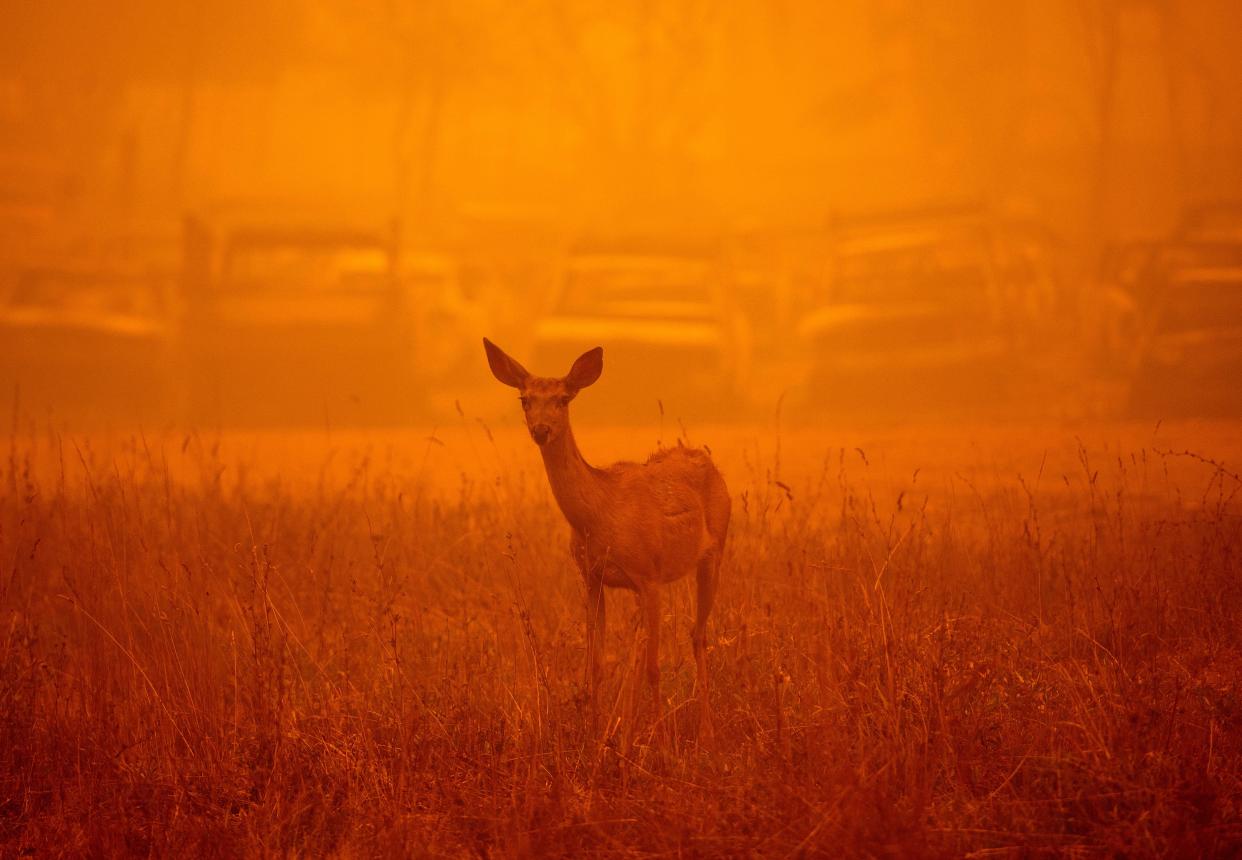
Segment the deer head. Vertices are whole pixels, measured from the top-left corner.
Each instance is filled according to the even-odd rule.
[[[589,350],[576,360],[566,376],[559,378],[534,376],[515,360],[485,337],[483,341],[491,372],[501,383],[518,389],[528,429],[533,440],[541,447],[562,437],[569,426],[568,406],[580,390],[594,383],[601,376],[603,351],[600,346]]]

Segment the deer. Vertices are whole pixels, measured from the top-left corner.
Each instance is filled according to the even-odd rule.
[[[569,406],[576,396],[599,379],[603,369],[603,349],[595,346],[576,359],[565,377],[536,377],[487,338],[482,339],[491,372],[499,382],[517,389],[528,432],[541,454],[554,499],[570,528],[570,553],[586,586],[586,654],[592,731],[598,731],[604,635],[606,627],[605,587],[634,592],[645,639],[645,677],[655,703],[657,726],[663,721],[659,660],[661,587],[696,572],[696,615],[691,637],[696,666],[696,692],[701,736],[711,732],[708,693],[706,624],[715,599],[731,513],[729,490],[708,451],[683,445],[656,450],[645,462],[619,462],[602,469],[590,465],[579,450],[570,425]]]

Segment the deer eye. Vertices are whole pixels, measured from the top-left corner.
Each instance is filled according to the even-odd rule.
[[[524,410],[525,409],[529,409],[530,403],[530,398],[526,396],[520,396],[520,402]]]
[[[560,406],[564,407],[568,406],[572,398],[570,396],[564,395],[558,398],[558,402]]]

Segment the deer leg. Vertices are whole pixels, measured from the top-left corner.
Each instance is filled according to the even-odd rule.
[[[718,552],[714,550],[699,561],[696,573],[697,589],[696,617],[692,635],[692,642],[696,665],[696,682],[699,711],[700,735],[711,732],[708,698],[709,686],[706,655],[707,645],[706,631],[707,621],[713,605],[718,583],[720,559]]]
[[[645,668],[647,681],[652,693],[656,711],[656,720],[659,721],[663,715],[663,703],[660,696],[659,635],[661,608],[659,586],[653,583],[648,585],[640,595],[646,637]]]
[[[588,577],[586,604],[587,618],[586,639],[588,683],[590,694],[590,714],[592,734],[597,734],[599,727],[600,705],[600,688],[603,660],[603,648],[606,624],[605,598],[602,580]]]

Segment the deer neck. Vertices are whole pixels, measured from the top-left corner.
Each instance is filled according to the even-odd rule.
[[[574,529],[585,534],[594,531],[593,526],[607,502],[607,494],[599,471],[588,464],[579,450],[569,425],[557,439],[540,448],[553,494],[563,514]]]

